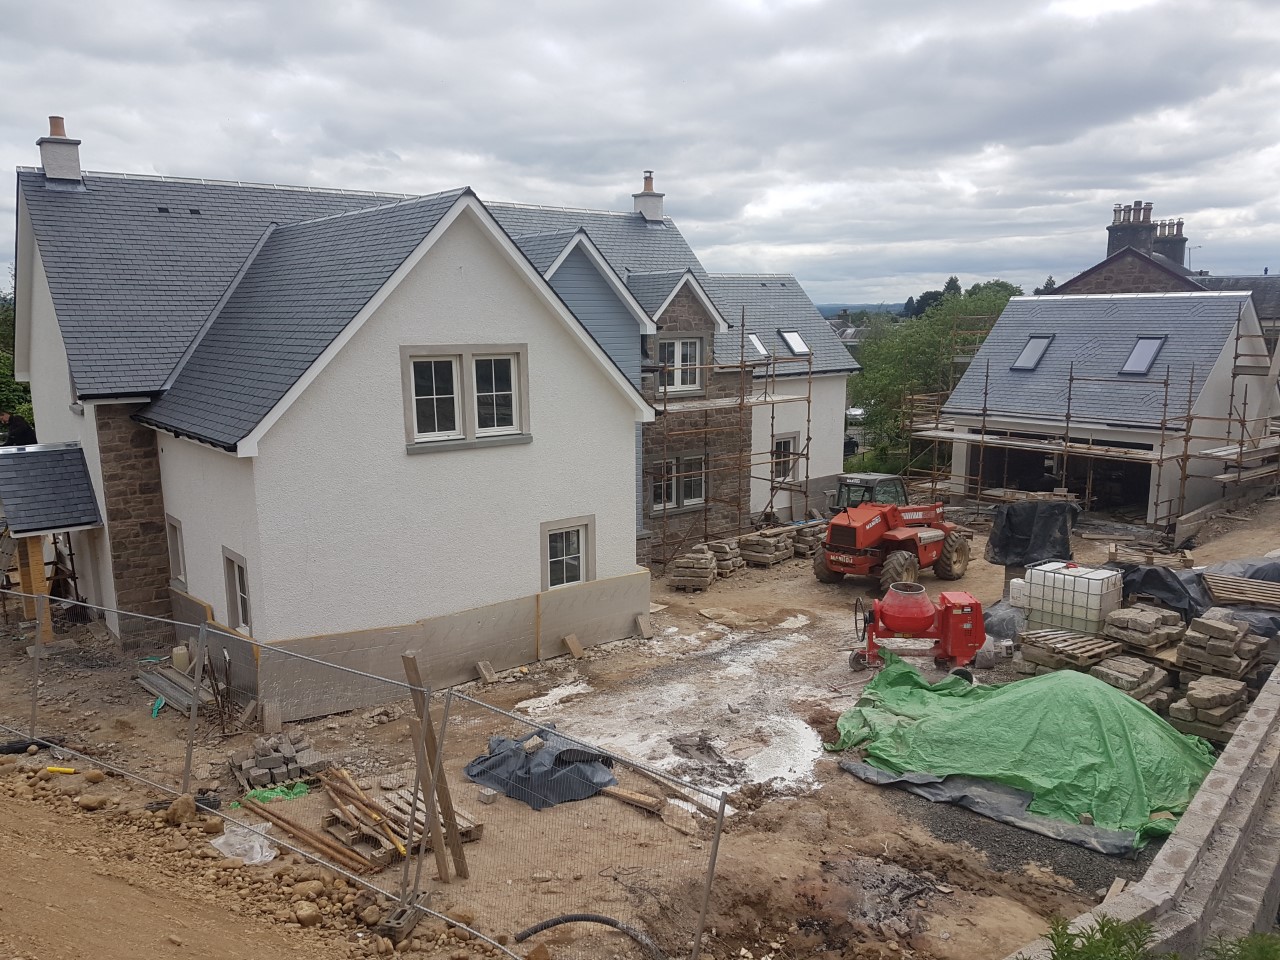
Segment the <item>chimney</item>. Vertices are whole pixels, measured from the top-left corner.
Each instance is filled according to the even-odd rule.
[[[49,136],[39,138],[36,142],[41,154],[41,163],[46,179],[66,183],[79,183],[82,179],[78,148],[82,141],[66,137],[64,118],[59,116],[49,116]]]
[[[1112,256],[1128,246],[1147,255],[1152,254],[1158,226],[1151,221],[1152,203],[1135,200],[1132,205],[1116,205],[1113,211],[1113,222],[1107,226],[1108,236],[1107,257]]]
[[[1161,223],[1162,230],[1153,243],[1153,252],[1160,254],[1180,266],[1185,266],[1185,262],[1188,238],[1183,235],[1184,220],[1167,220]]]
[[[661,222],[663,218],[663,194],[654,191],[653,176],[653,170],[644,170],[643,191],[633,194],[634,206],[634,212],[642,214],[647,221],[654,221]]]

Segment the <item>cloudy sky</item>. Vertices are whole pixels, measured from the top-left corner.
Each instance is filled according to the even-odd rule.
[[[1152,200],[1155,218],[1185,217],[1192,266],[1225,274],[1280,269],[1280,8],[1271,0],[659,0],[627,4],[605,0],[135,0],[113,3],[0,0],[0,163],[36,166],[47,114],[64,114],[87,169],[418,193],[470,184],[483,199],[629,210],[643,168],[654,168],[667,208],[711,271],[794,272],[816,302],[898,302],[957,273],[965,284],[1000,276],[1030,289],[1051,272],[1061,281],[1102,258],[1113,203]],[[13,227],[0,231],[0,262],[12,260]],[[0,190],[0,213],[12,224],[14,190]]]

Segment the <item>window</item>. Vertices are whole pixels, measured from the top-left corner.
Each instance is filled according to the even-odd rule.
[[[224,548],[224,566],[226,581],[228,616],[228,626],[248,632],[252,629],[247,562],[242,556]]]
[[[706,494],[705,458],[700,456],[690,456],[658,462],[654,465],[652,491],[653,510],[658,511],[699,505],[705,502]]]
[[[772,468],[771,473],[774,481],[782,482],[794,479],[795,470],[798,458],[796,453],[797,437],[792,437],[776,438],[773,447]]]
[[[1046,336],[1030,336],[1018,357],[1011,366],[1011,370],[1035,370],[1053,339],[1052,335]]]
[[[660,366],[658,385],[672,390],[696,390],[701,384],[700,362],[702,341],[697,339],[660,340],[657,345],[659,368]]]
[[[1165,340],[1163,337],[1140,337],[1137,341],[1120,372],[1127,374],[1146,374],[1150,369],[1162,347]]]
[[[811,349],[801,335],[795,331],[789,331],[779,330],[780,335],[793,354],[799,356],[808,355],[811,353]]]
[[[752,333],[747,336],[748,341],[761,358],[769,355],[758,335]]]
[[[181,522],[166,514],[166,530],[171,576],[172,580],[185,587],[185,560]]]
[[[527,349],[526,345],[473,345],[401,346],[402,377],[405,393],[405,432],[408,452],[413,453],[485,444],[529,442]]]
[[[415,359],[412,364],[414,397],[415,437],[421,439],[457,437],[461,435],[458,426],[457,359]]]
[[[594,551],[594,516],[584,516],[541,524],[542,591],[595,579]]]
[[[516,397],[514,384],[515,358],[509,357],[482,357],[475,360],[476,407],[477,415],[477,434],[489,433],[510,432],[516,428]]]

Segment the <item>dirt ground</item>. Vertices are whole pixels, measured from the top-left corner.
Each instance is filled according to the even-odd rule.
[[[687,833],[605,796],[532,813],[508,797],[483,809],[461,770],[497,734],[516,735],[551,721],[571,736],[623,750],[660,770],[731,797],[707,922],[706,957],[838,957],[1001,958],[1045,930],[1049,917],[1087,910],[1115,877],[1139,877],[1151,855],[1118,861],[851,778],[821,746],[870,676],[849,670],[854,598],[872,596],[859,584],[820,585],[804,560],[718,582],[706,593],[687,594],[654,584],[654,639],[623,641],[591,650],[583,660],[560,657],[463,692],[528,722],[455,699],[446,740],[445,766],[460,804],[483,815],[487,833],[467,850],[473,879],[440,887],[432,905],[502,939],[529,922],[572,910],[594,910],[645,926],[672,956],[687,955],[711,844],[711,821],[702,815]],[[0,766],[0,864],[17,879],[0,907],[0,958],[259,957],[303,950],[319,958],[372,955],[378,948],[358,914],[387,905],[291,856],[252,869],[210,855],[200,822],[171,827],[140,808],[163,794],[117,776],[92,786],[80,775],[36,779],[51,758],[45,753]],[[169,709],[152,719],[149,698],[129,677],[135,667],[83,632],[47,663],[40,693],[41,731],[66,737],[95,757],[171,786],[181,774],[186,721]],[[405,722],[360,712],[302,724],[319,748],[371,777],[402,770],[412,756]],[[1264,554],[1280,541],[1280,503],[1266,503],[1206,529],[1194,551],[1198,563]],[[539,935],[513,951],[540,959],[641,956],[630,940],[610,931],[578,925]],[[11,639],[0,654],[0,721],[23,730],[30,700],[25,656]],[[244,741],[203,726],[194,768],[201,786],[217,785],[228,802],[236,793],[223,778],[227,751]],[[415,933],[408,954],[459,958],[499,954],[490,948],[456,939],[436,923]],[[1003,593],[1003,570],[981,561],[983,537],[976,536],[974,561],[961,586],[989,604]],[[1076,540],[1076,560],[1104,560],[1105,542]],[[630,772],[618,772],[622,787],[652,793],[658,788]],[[310,898],[322,918],[306,930],[299,923],[299,905]],[[111,801],[99,812],[84,811],[76,801],[89,792]],[[1012,679],[997,669],[979,680]]]

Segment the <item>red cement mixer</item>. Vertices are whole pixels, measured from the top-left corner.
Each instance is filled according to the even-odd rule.
[[[986,639],[981,605],[973,595],[962,591],[943,591],[936,604],[930,600],[924,587],[917,583],[898,582],[891,585],[884,598],[874,602],[869,617],[864,612],[862,630],[865,640],[865,651],[855,650],[850,657],[850,664],[856,669],[882,666],[879,650],[890,640],[933,640],[932,649],[914,647],[893,652],[911,655],[931,655],[939,668],[961,667],[970,663]]]

